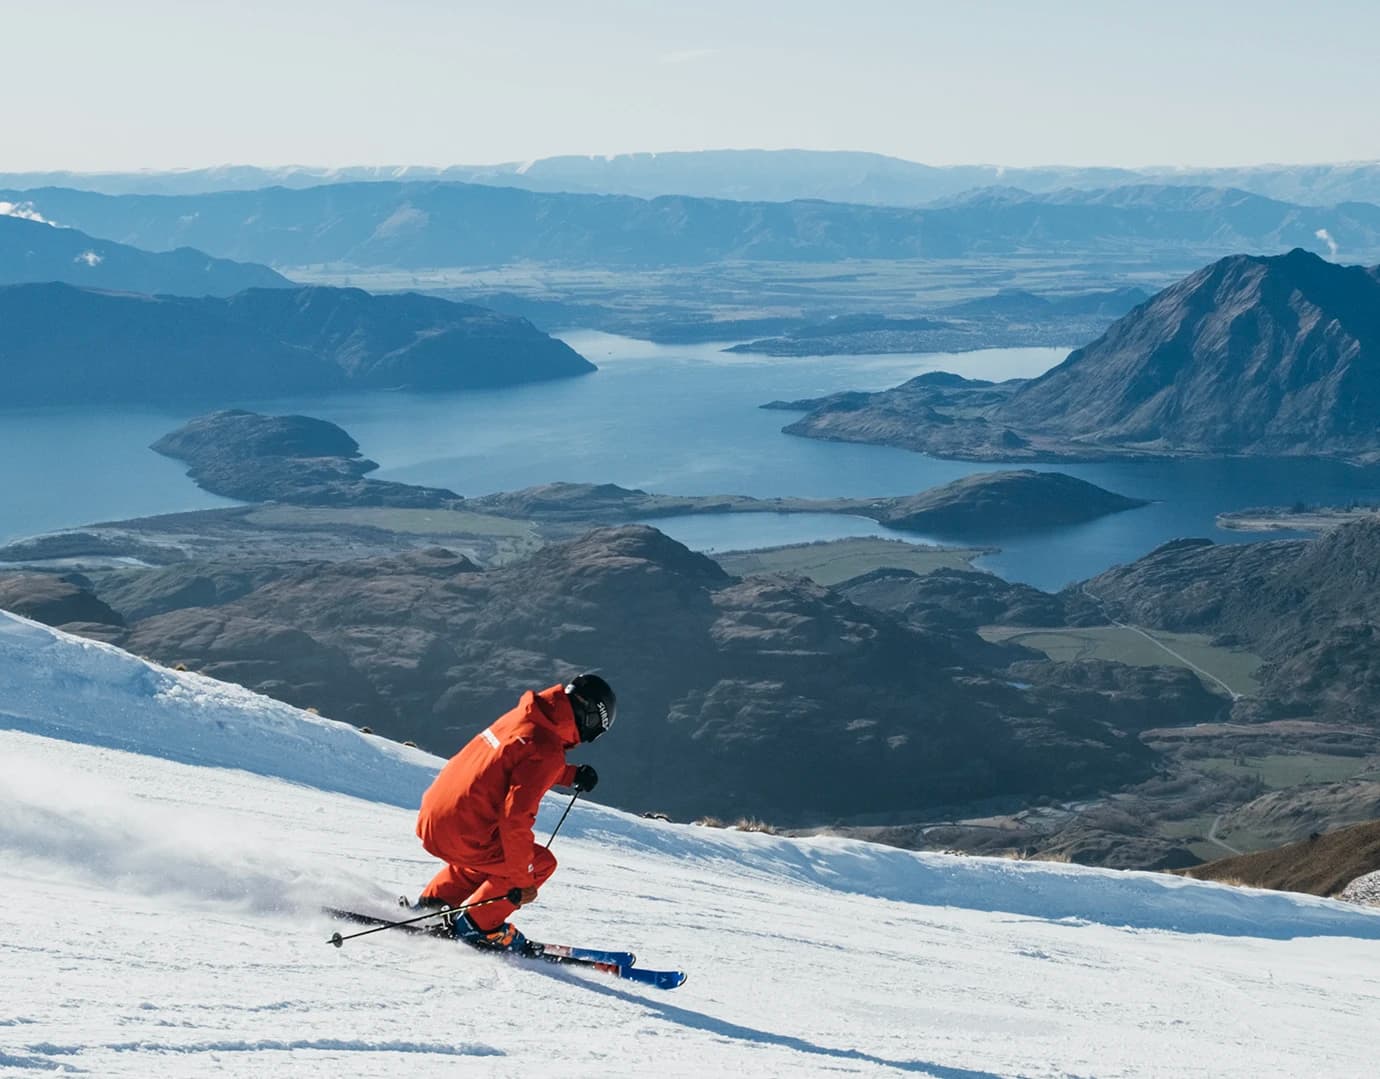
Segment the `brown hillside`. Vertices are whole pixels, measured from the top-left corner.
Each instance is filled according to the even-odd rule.
[[[1226,858],[1180,871],[1183,875],[1197,879],[1236,883],[1249,886],[1330,896],[1340,891],[1355,878],[1380,869],[1380,820],[1346,828],[1270,850]]]

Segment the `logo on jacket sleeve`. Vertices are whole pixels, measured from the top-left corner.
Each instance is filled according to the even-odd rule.
[[[500,742],[498,738],[493,732],[491,728],[487,728],[481,732],[481,736],[492,748],[500,748]]]

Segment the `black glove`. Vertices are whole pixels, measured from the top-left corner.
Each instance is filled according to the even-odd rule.
[[[583,764],[577,767],[571,786],[578,792],[590,792],[597,786],[598,776],[596,771],[591,765]]]

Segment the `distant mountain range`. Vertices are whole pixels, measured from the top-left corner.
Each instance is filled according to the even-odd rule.
[[[751,149],[554,157],[493,165],[421,166],[358,166],[341,168],[228,166],[166,172],[88,173],[62,172],[0,173],[0,186],[19,188],[59,186],[117,194],[190,194],[280,186],[294,188],[355,181],[437,180],[479,183],[540,191],[630,195],[647,198],[678,195],[757,201],[811,199],[883,205],[917,206],[979,187],[1010,185],[1037,192],[1144,184],[1235,188],[1285,201],[1318,206],[1350,201],[1380,202],[1380,162],[1199,168],[1123,168],[1058,166],[1015,168],[992,165],[932,166],[879,154],[842,151],[770,150]]]
[[[1169,287],[1116,322],[1102,336],[1038,379],[995,384],[932,373],[876,395],[855,393],[773,406],[810,410],[787,431],[817,437],[894,444],[939,455],[983,459],[1087,459],[1128,454],[1324,455],[1374,461],[1380,454],[1380,269],[1337,265],[1300,249],[1277,257],[1230,256]]]
[[[227,296],[251,287],[291,287],[293,283],[267,266],[216,258],[189,247],[156,253],[91,236],[72,228],[57,228],[45,222],[8,214],[0,214],[0,285],[34,282],[63,282],[84,287],[154,294],[163,293],[189,296]]]
[[[1304,207],[1231,190],[1154,186],[1037,195],[1008,189],[977,194],[926,210],[810,201],[743,202],[675,196],[647,200],[625,196],[538,193],[480,185],[430,182],[337,184],[297,190],[283,188],[186,196],[106,195],[57,188],[0,192],[0,200],[23,201],[49,220],[156,251],[190,244],[224,257],[290,266],[388,267],[413,270],[530,262],[617,267],[697,265],[727,260],[814,261],[1068,255],[1081,258],[1114,257],[1181,266],[1186,258],[1210,258],[1243,250],[1272,251],[1300,247],[1319,251],[1380,252],[1380,207],[1356,202],[1331,208]]]
[[[374,296],[356,289],[314,288],[248,289],[229,298],[156,296],[98,291],[51,283],[0,287],[0,369],[5,405],[69,404],[112,401],[230,403],[243,400],[345,388],[409,388],[425,391],[452,390],[539,381],[593,371],[594,367],[571,349],[523,321],[477,307],[410,293]]]

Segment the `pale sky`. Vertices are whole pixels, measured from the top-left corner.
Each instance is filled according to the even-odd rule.
[[[478,164],[558,155],[748,147],[870,150],[929,163],[1204,165],[1380,159],[1380,0],[1041,0],[781,0],[531,0],[222,0],[0,0],[0,170],[173,168],[220,164]]]

